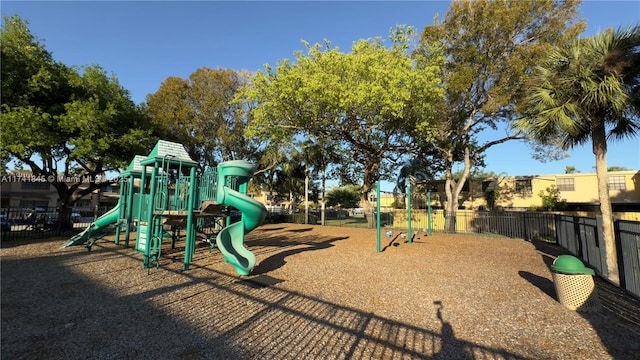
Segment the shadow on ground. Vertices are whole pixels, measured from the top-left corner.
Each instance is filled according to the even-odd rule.
[[[404,358],[466,359],[481,358],[522,359],[519,355],[497,348],[486,347],[456,338],[454,330],[446,319],[443,302],[436,302],[433,316],[442,324],[439,332],[421,328],[277,287],[280,280],[262,274],[242,279],[208,268],[206,262],[189,271],[181,271],[178,266],[168,266],[148,275],[141,269],[140,256],[131,249],[125,249],[111,244],[97,243],[93,252],[67,250],[15,260],[2,259],[2,358],[57,359],[82,358],[263,359],[328,359],[337,358],[360,359]],[[272,263],[279,264],[293,251],[310,251],[323,248],[345,238],[308,239],[296,244],[273,238],[265,241],[286,251],[272,255]],[[119,267],[89,266],[106,262],[112,263],[117,255]],[[207,256],[210,262],[221,262],[221,256]],[[97,279],[110,286],[99,286]]]
[[[520,271],[518,272],[521,277],[537,287],[544,293],[553,299],[556,299],[555,289],[552,281],[545,277],[541,276],[525,271]]]
[[[97,262],[113,261],[115,256],[120,258],[131,251],[108,249],[96,245],[98,251],[65,253],[17,260],[2,260],[1,338],[2,348],[1,357],[8,359],[131,358],[208,358],[210,340],[207,334],[192,330],[185,319],[175,318],[147,303],[153,291],[146,291],[129,295],[119,295],[111,289],[98,286],[90,279],[76,272],[64,263],[74,262],[76,266]],[[230,358],[242,358],[240,353],[223,343],[217,343],[216,347]],[[113,276],[119,276],[122,272],[141,270],[137,268],[114,269]],[[176,290],[169,288],[156,290],[160,292]],[[34,271],[42,275],[33,277]],[[188,288],[196,283],[183,285]]]
[[[322,237],[310,235],[308,236],[298,235],[293,239],[285,233],[281,235],[276,235],[258,240],[251,241],[251,246],[264,248],[260,250],[255,255],[267,256],[253,269],[252,273],[257,274],[265,274],[281,267],[285,265],[287,257],[304,252],[322,250],[333,246],[334,242],[348,239],[350,237]],[[299,234],[312,230],[310,229],[298,229],[301,231],[291,230],[287,230],[287,232],[296,232]],[[285,248],[288,250],[280,251]],[[269,249],[277,249],[271,251]],[[271,254],[266,253],[270,251]]]

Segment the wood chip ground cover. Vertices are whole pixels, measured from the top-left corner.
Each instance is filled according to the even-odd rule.
[[[567,309],[557,301],[549,265],[562,250],[551,245],[514,239],[438,234],[429,237],[421,232],[410,245],[396,232],[391,239],[382,235],[382,252],[376,253],[376,230],[284,224],[263,225],[246,236],[245,246],[257,256],[258,264],[250,276],[239,277],[216,249],[209,253],[208,243],[199,244],[189,270],[183,271],[183,249],[167,249],[158,269],[143,270],[141,254],[114,244],[107,238],[98,242],[90,253],[82,246],[60,249],[66,239],[2,241],[1,256],[1,358],[6,359],[347,359],[636,359],[640,351],[640,323],[636,321],[640,302],[597,280],[604,311],[588,314]]]

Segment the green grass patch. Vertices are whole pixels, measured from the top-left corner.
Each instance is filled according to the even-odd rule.
[[[341,226],[348,227],[367,228],[368,225],[366,219],[362,218],[347,218],[345,219],[329,219],[325,220],[326,225],[329,226]]]

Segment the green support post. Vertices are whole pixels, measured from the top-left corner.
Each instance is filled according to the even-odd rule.
[[[431,212],[431,193],[432,192],[428,191],[427,198],[427,202],[428,210],[427,214],[428,232],[428,236],[431,236],[432,234]]]
[[[380,182],[377,183],[376,192],[376,212],[377,234],[377,253],[381,252],[381,236],[380,231],[381,233],[380,216]]]
[[[408,222],[408,234],[407,232],[408,239],[408,243],[411,244],[413,239],[412,224],[411,203],[411,186],[408,186],[406,191],[407,195],[407,202]]]
[[[125,248],[129,248],[130,237],[131,229],[131,223],[133,214],[134,202],[134,189],[135,191],[134,185],[135,177],[131,176],[127,183],[128,191],[125,206],[126,204],[125,216],[127,220],[126,223],[125,244]]]
[[[144,253],[144,268],[150,268],[150,261],[151,249],[154,245],[154,237],[156,232],[157,232],[154,213],[155,205],[155,201],[157,189],[157,178],[158,166],[157,161],[154,165],[150,180],[150,190],[148,210],[147,218],[146,239],[146,247]]]
[[[125,213],[127,202],[125,201],[126,197],[126,192],[128,189],[123,186],[122,180],[120,183],[121,185],[119,189],[119,194],[120,204],[121,204],[118,210],[118,218],[116,222],[115,237],[115,242],[114,240],[115,245],[119,245],[120,240],[121,226],[121,220],[125,217]]]
[[[140,188],[140,192],[137,217],[138,219],[138,223],[136,235],[136,245],[135,247],[136,251],[141,251],[142,242],[144,241],[146,247],[148,245],[148,238],[146,238],[146,229],[149,225],[147,219],[143,219],[143,209],[145,201],[145,192],[147,177],[146,171],[147,167],[146,165],[143,165],[143,171],[141,177]],[[147,260],[145,256],[144,261],[144,268],[147,268]],[[143,221],[146,224],[142,225]]]
[[[196,171],[195,167],[190,167],[190,186],[188,195],[187,206],[188,209],[187,218],[185,247],[184,270],[189,270],[189,265],[195,251],[195,240],[196,234],[194,220],[194,213],[195,199],[197,195],[197,184]]]

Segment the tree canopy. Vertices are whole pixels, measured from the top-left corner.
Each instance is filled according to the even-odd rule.
[[[359,208],[360,197],[359,199],[360,186],[354,185],[347,185],[347,186],[331,189],[327,194],[327,206],[334,207],[338,207],[346,209]]]
[[[245,88],[242,95],[246,101],[257,104],[252,109],[248,133],[275,142],[288,142],[297,134],[340,145],[339,149],[349,161],[341,165],[361,169],[362,186],[361,199],[364,207],[371,207],[367,195],[382,176],[391,173],[389,166],[396,163],[405,150],[410,140],[408,129],[413,128],[419,123],[427,124],[431,119],[431,104],[440,96],[439,81],[435,73],[437,68],[433,66],[416,67],[408,53],[412,28],[398,27],[391,35],[392,46],[386,48],[381,38],[355,41],[350,53],[343,53],[326,41],[323,45],[306,45],[307,53],[295,52],[295,62],[284,60],[279,62],[275,69],[268,66],[252,78],[251,85]]]
[[[1,98],[2,126],[0,151],[12,161],[28,166],[34,175],[52,181],[59,195],[62,211],[73,205],[77,199],[107,184],[96,180],[98,176],[122,168],[137,154],[146,153],[150,144],[148,121],[141,108],[131,101],[127,90],[122,87],[114,76],[109,76],[100,66],[70,67],[56,61],[28,28],[28,23],[18,16],[4,18],[4,24],[0,34],[2,91]],[[88,186],[81,188],[82,182]]]
[[[441,74],[445,97],[435,108],[438,120],[427,130],[434,135],[424,146],[436,149],[444,161],[447,203],[447,231],[455,232],[455,215],[458,205],[458,197],[466,178],[488,148],[507,141],[521,138],[516,131],[510,131],[513,121],[518,118],[519,105],[526,92],[526,83],[532,69],[554,44],[566,42],[584,30],[584,23],[571,24],[577,13],[578,1],[532,0],[479,1],[462,0],[453,2],[443,21],[425,27],[421,35],[420,46],[415,53],[415,57],[429,60],[435,56],[444,58]],[[477,136],[485,129],[506,129],[504,136],[491,140],[480,142]],[[458,182],[451,176],[455,163],[462,163],[465,168]]]
[[[202,168],[215,165],[219,162],[238,159],[254,159],[256,147],[244,137],[246,121],[242,116],[241,105],[231,101],[245,81],[244,76],[231,69],[211,69],[206,67],[198,69],[190,75],[188,80],[170,76],[161,85],[158,91],[147,96],[148,112],[151,117],[158,136],[164,139],[182,143],[194,160],[198,161]]]

